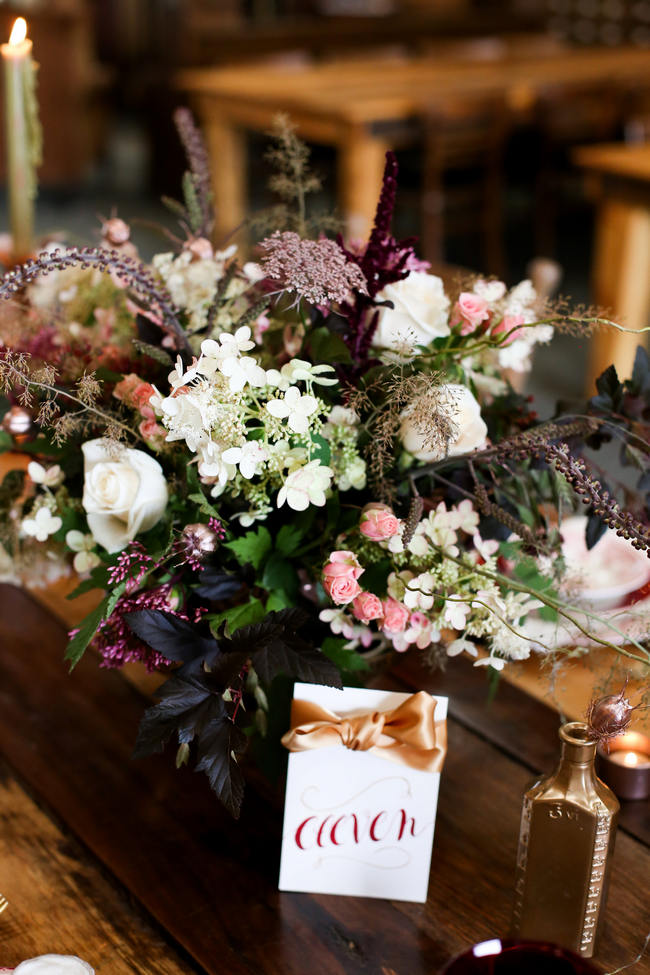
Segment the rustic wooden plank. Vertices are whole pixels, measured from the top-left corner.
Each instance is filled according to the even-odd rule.
[[[529,774],[526,768],[456,721],[450,721],[450,751],[442,782],[429,899],[426,905],[282,893],[277,891],[281,817],[277,803],[265,801],[249,789],[241,822],[234,825],[219,809],[200,777],[186,770],[174,772],[170,755],[131,764],[128,757],[144,698],[117,673],[100,671],[90,656],[68,678],[60,660],[64,639],[59,626],[23,592],[0,587],[0,749],[73,831],[208,973],[304,973],[306,963],[322,974],[393,971],[397,975],[431,975],[456,951],[475,941],[506,932],[509,918],[521,797]],[[629,962],[639,949],[644,921],[644,886],[650,866],[650,852],[624,833],[620,836],[611,895],[617,908],[611,912],[600,960],[608,968]]]
[[[167,940],[108,878],[87,851],[48,816],[25,791],[5,763],[0,761],[0,887],[10,904],[0,920],[0,966],[13,967],[25,959],[48,953],[80,955],[92,965],[98,975],[131,975],[135,971],[155,972],[159,975],[187,975],[193,969],[188,961],[179,957]]]

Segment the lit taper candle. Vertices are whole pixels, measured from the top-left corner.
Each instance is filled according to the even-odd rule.
[[[34,202],[36,194],[36,169],[41,160],[41,138],[35,92],[35,67],[32,57],[32,42],[27,36],[27,25],[24,18],[20,17],[14,23],[9,42],[0,46],[4,67],[6,144],[10,223],[14,259],[18,261],[26,258],[30,253],[32,245],[34,216]]]

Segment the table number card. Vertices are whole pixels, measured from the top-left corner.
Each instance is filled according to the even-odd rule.
[[[282,740],[290,750],[286,793],[279,890],[376,897],[419,902],[426,901],[441,767],[446,749],[447,698],[420,693],[414,695],[353,688],[338,689],[301,683],[295,684],[291,730]]]

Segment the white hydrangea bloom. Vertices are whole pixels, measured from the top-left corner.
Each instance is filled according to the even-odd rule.
[[[348,464],[340,475],[338,481],[338,486],[341,491],[346,491],[351,489],[362,490],[365,488],[367,480],[366,463],[362,458],[357,456]]]
[[[304,435],[309,430],[309,417],[318,410],[318,402],[316,398],[308,394],[302,394],[296,386],[291,386],[286,392],[283,399],[271,399],[266,404],[266,408],[271,415],[278,419],[287,419],[287,424],[293,432]]]
[[[33,483],[41,485],[49,488],[58,486],[63,481],[64,476],[60,466],[56,465],[46,468],[36,461],[32,461],[28,464],[27,471],[29,476]]]
[[[54,534],[61,528],[63,523],[61,518],[53,514],[47,506],[42,506],[33,517],[26,518],[22,522],[21,527],[24,533],[40,542],[46,541],[50,535]]]
[[[71,530],[67,532],[65,541],[68,548],[76,553],[73,562],[74,569],[77,573],[82,574],[90,571],[101,563],[99,555],[94,551],[96,543],[92,534],[85,534],[77,530]]]
[[[326,492],[330,488],[333,472],[329,467],[320,464],[319,460],[314,460],[289,475],[279,492],[276,505],[280,507],[286,502],[291,509],[298,511],[304,511],[310,504],[323,507],[326,501]]]
[[[229,448],[222,453],[222,460],[227,464],[238,466],[240,473],[245,479],[249,480],[257,474],[259,467],[268,457],[268,450],[258,441],[248,441],[242,445]]]
[[[256,359],[248,356],[229,356],[218,364],[219,371],[228,379],[231,392],[241,392],[247,384],[256,388],[264,387],[267,383],[265,370],[260,367]]]
[[[435,600],[434,590],[436,589],[436,579],[431,573],[427,572],[418,574],[408,582],[406,586],[403,598],[404,603],[410,610],[417,610],[426,611],[432,608]]]
[[[322,385],[334,385],[339,381],[335,378],[324,376],[323,373],[330,372],[335,372],[334,367],[328,364],[321,364],[313,365],[307,361],[298,359],[294,359],[282,366],[281,374],[288,379],[291,384],[300,381]]]

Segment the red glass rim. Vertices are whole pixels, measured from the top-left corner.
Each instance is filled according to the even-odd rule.
[[[477,944],[451,961],[441,970],[440,975],[518,975],[518,973],[529,975],[599,975],[598,970],[587,960],[566,949],[552,943],[509,939],[494,938]]]

